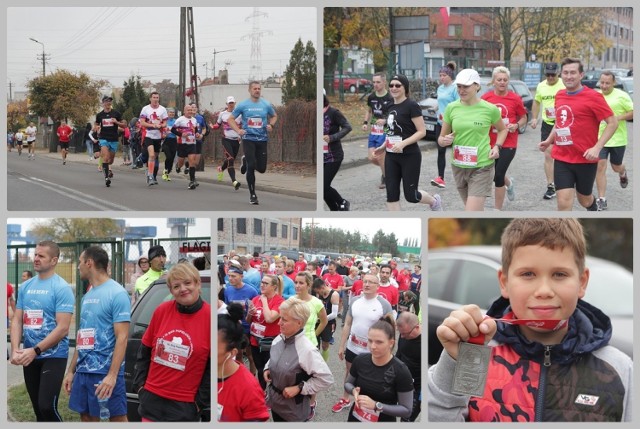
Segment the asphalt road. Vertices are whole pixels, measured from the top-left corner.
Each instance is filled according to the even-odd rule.
[[[519,136],[518,149],[514,159],[510,166],[507,174],[514,178],[516,197],[512,203],[505,199],[504,211],[557,211],[556,199],[544,200],[542,196],[546,190],[546,180],[543,168],[543,155],[537,148],[540,138],[539,128],[534,130],[527,128],[526,132]],[[352,161],[355,156],[366,159],[367,149],[366,141],[344,142],[346,161],[333,182],[333,187],[337,189],[345,199],[350,201],[352,211],[386,211],[386,191],[378,189],[380,174],[379,167],[366,163]],[[463,211],[464,206],[455,186],[450,165],[450,151],[447,151],[447,165],[445,171],[446,189],[439,189],[429,183],[437,174],[437,151],[435,141],[423,145],[420,184],[421,189],[430,193],[438,193],[442,198],[445,211]],[[633,122],[628,122],[629,142],[625,153],[624,160],[630,179],[629,185],[625,190],[620,187],[618,177],[609,166],[607,170],[608,185],[607,190],[608,211],[632,211],[633,207],[632,197],[634,184],[633,157]],[[407,203],[401,194],[401,208],[406,211],[429,211],[429,207],[425,205]],[[494,210],[494,200],[492,195],[486,199],[485,210]],[[585,211],[576,201],[573,209],[577,211]],[[328,209],[324,204],[324,211]]]
[[[170,211],[177,210],[202,211],[297,210],[316,210],[316,200],[263,191],[257,191],[260,205],[249,205],[249,194],[245,184],[237,192],[227,183],[222,184],[207,180],[201,175],[200,186],[194,190],[187,190],[188,180],[183,174],[173,173],[171,182],[164,182],[159,178],[159,185],[147,187],[144,170],[132,170],[126,167],[115,166],[111,187],[106,188],[103,174],[97,171],[97,161],[93,163],[68,162],[63,166],[60,159],[37,155],[35,160],[29,160],[25,154],[19,157],[15,151],[8,154],[7,165],[7,210],[32,211],[76,211],[135,210]],[[256,182],[260,181],[259,174]]]

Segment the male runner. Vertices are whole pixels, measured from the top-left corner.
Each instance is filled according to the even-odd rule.
[[[27,147],[28,151],[28,155],[29,159],[35,159],[35,151],[34,153],[36,141],[37,128],[34,123],[35,122],[30,122],[29,126],[25,130]]]
[[[371,163],[380,167],[381,171],[381,181],[379,186],[380,190],[385,188],[384,164],[385,158],[385,151],[375,153],[375,149],[385,142],[386,136],[384,132],[384,128],[387,119],[389,107],[393,105],[393,99],[386,89],[386,77],[385,73],[377,73],[372,76],[374,92],[367,97],[367,109],[362,127],[363,131],[367,131],[370,124],[371,126],[368,143],[368,158]]]
[[[66,165],[66,160],[71,136],[73,133],[73,129],[68,125],[64,119],[60,121],[60,125],[57,130],[57,134],[61,150],[63,165]]]
[[[147,174],[147,186],[158,185],[157,176],[159,165],[158,158],[160,150],[162,138],[162,129],[165,128],[168,117],[167,109],[159,104],[160,94],[154,91],[150,95],[150,103],[142,108],[140,115],[140,123],[142,128],[146,129],[146,134],[143,143],[143,152],[148,152],[148,158],[147,165],[148,169]]]
[[[104,174],[106,187],[110,187],[113,176],[110,166],[113,162],[117,151],[119,142],[118,127],[122,127],[126,126],[126,121],[122,119],[120,112],[113,110],[112,105],[113,98],[109,96],[104,96],[102,100],[103,110],[96,115],[95,124],[100,127],[98,135],[99,141],[102,164],[102,170]]]

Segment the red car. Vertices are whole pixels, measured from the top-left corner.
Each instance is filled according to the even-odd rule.
[[[369,92],[372,88],[372,83],[370,80],[346,73],[341,75],[336,72],[334,75],[333,85],[334,91],[338,91],[340,87],[340,82],[342,79],[342,91],[345,92],[355,93],[360,92]]]

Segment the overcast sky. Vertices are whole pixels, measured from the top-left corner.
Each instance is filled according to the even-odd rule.
[[[167,226],[167,218],[135,218],[115,217],[115,219],[124,219],[127,226],[156,226],[157,230],[157,234],[155,238],[170,238],[170,230]],[[195,218],[196,222],[196,226],[189,227],[188,234],[191,237],[211,237],[211,222],[209,218]],[[24,236],[26,231],[30,229],[32,224],[36,222],[46,221],[48,219],[40,218],[9,218],[6,224],[18,224],[22,225],[21,235]]]
[[[180,28],[180,7],[158,7],[120,8],[106,7],[9,7],[7,11],[7,79],[16,91],[24,90],[28,80],[42,74],[42,45],[29,39],[33,38],[44,44],[47,74],[57,69],[88,73],[94,79],[105,79],[118,88],[133,74],[154,82],[170,79],[177,84],[179,76]],[[215,56],[215,68],[219,70],[225,68],[225,62],[230,61],[228,67],[230,84],[247,82],[251,72],[252,45],[260,45],[262,77],[282,74],[289,61],[290,52],[299,37],[306,44],[310,39],[317,48],[316,7],[258,8],[194,7],[193,12],[197,74],[202,80],[213,75],[214,51],[218,52]]]
[[[367,235],[370,240],[376,232],[381,229],[387,234],[394,233],[398,239],[398,243],[402,246],[404,238],[418,238],[418,246],[420,246],[422,241],[423,233],[421,228],[422,224],[421,220],[417,218],[320,218],[303,218],[302,223],[303,227],[313,221],[318,228],[337,228],[353,232],[358,231],[362,234]]]

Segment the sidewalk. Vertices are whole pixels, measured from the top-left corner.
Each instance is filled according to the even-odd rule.
[[[309,166],[302,171],[293,173],[285,172],[289,167],[287,163],[272,163],[264,174],[256,173],[256,190],[312,199],[316,200],[317,178],[315,166]],[[211,161],[207,160],[204,167],[204,172],[198,172],[198,181],[202,182],[228,185],[229,178],[228,173],[224,171],[224,182],[217,182],[217,162],[215,166]],[[74,153],[68,152],[67,159],[69,163],[82,163],[97,166],[97,160],[90,160],[86,152]],[[115,172],[130,171],[135,174],[137,170],[132,170],[130,165],[122,165],[122,159],[119,152],[112,167]],[[61,154],[42,150],[36,150],[36,157],[41,156],[61,160]],[[240,160],[236,160],[236,173],[240,178]],[[158,179],[162,173],[163,166],[161,161]],[[238,179],[244,184],[244,179]],[[178,174],[173,171],[172,175]]]
[[[341,170],[365,165],[369,163],[368,157],[368,142],[366,138],[360,138],[356,139],[343,139],[342,143],[344,154],[344,159],[341,166]],[[434,141],[422,139],[418,142],[421,151],[432,150],[436,150],[437,143]]]

